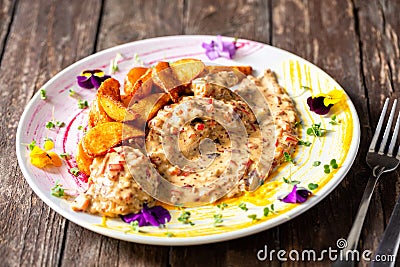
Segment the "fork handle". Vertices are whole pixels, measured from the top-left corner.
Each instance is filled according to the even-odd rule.
[[[347,238],[347,246],[342,250],[341,254],[343,256],[334,262],[333,266],[354,266],[354,261],[346,261],[346,256],[348,251],[357,249],[357,247],[360,235],[363,225],[368,209],[372,195],[374,191],[375,186],[380,176],[383,173],[384,167],[379,170],[374,169],[373,174],[369,177],[358,211],[354,222],[349,234]]]
[[[400,240],[400,231],[399,227],[400,217],[400,197],[399,197],[390,218],[389,223],[384,233],[384,235],[378,247],[378,249],[375,255],[375,260],[377,256],[381,258],[384,256],[387,259],[389,256],[393,258],[386,261],[376,261],[372,263],[371,267],[391,266],[395,266],[397,253],[398,251]]]

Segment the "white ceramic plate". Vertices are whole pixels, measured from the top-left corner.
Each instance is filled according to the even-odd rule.
[[[298,146],[295,155],[296,165],[285,164],[272,174],[268,182],[254,193],[232,200],[225,201],[229,206],[222,211],[212,205],[190,209],[195,226],[184,225],[176,220],[181,211],[172,209],[172,221],[167,224],[167,229],[160,229],[156,227],[143,227],[140,233],[129,231],[129,226],[118,219],[107,220],[107,228],[101,225],[102,217],[71,211],[67,201],[52,196],[49,189],[58,181],[71,192],[84,190],[86,183],[67,172],[74,160],[65,161],[62,167],[40,170],[29,163],[29,151],[26,145],[35,139],[41,147],[46,136],[52,138],[55,143],[54,151],[58,153],[67,152],[74,156],[77,142],[84,134],[77,126],[87,124],[88,109],[78,109],[78,98],[90,101],[95,97],[96,91],[79,88],[76,83],[76,77],[84,69],[102,69],[108,74],[110,61],[119,53],[125,57],[119,64],[119,72],[112,76],[123,82],[124,75],[135,65],[144,64],[149,66],[161,60],[170,61],[188,57],[201,59],[205,62],[210,62],[201,46],[202,42],[214,40],[216,36],[170,36],[139,41],[114,47],[90,56],[75,63],[59,73],[42,86],[47,92],[47,100],[41,100],[40,95],[36,94],[27,106],[21,118],[18,128],[16,142],[18,160],[22,171],[27,181],[36,194],[49,206],[64,217],[81,226],[101,234],[120,239],[134,242],[159,245],[185,245],[209,243],[242,237],[271,228],[289,220],[311,208],[329,194],[342,180],[350,168],[355,158],[359,144],[360,132],[359,120],[353,105],[347,95],[344,100],[334,106],[329,116],[320,116],[309,111],[306,100],[310,95],[335,89],[344,90],[333,79],[317,67],[303,59],[283,50],[260,43],[246,40],[238,40],[239,47],[233,60],[222,58],[215,60],[211,64],[232,65],[251,65],[257,75],[267,68],[272,69],[277,75],[279,82],[293,99],[303,124],[300,131],[301,138],[313,142],[310,147]],[[290,192],[290,186],[282,182],[283,177],[287,177],[291,174],[293,180],[299,180],[305,188],[310,182],[320,185],[304,204],[289,204],[278,201],[277,196]],[[314,139],[306,135],[305,129],[318,122],[329,131],[325,137]],[[53,118],[56,120],[66,122],[66,127],[47,130],[44,124]],[[326,175],[322,166],[334,158],[340,167]],[[213,226],[213,216],[217,213],[223,213],[223,226],[217,227]],[[263,217],[263,209],[273,203],[276,213]],[[334,113],[340,122],[338,125],[330,125],[329,120]],[[240,202],[246,202],[249,210],[245,211],[237,207]],[[68,91],[72,87],[78,94],[74,97],[70,97]],[[321,167],[312,167],[314,161],[322,161]],[[256,214],[258,219],[254,221],[249,218],[249,214]],[[300,86],[308,86],[313,90],[304,90]],[[173,233],[172,237],[167,237],[166,232]],[[224,36],[225,41],[234,40]]]

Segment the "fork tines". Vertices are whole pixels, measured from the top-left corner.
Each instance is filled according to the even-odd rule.
[[[378,152],[378,154],[383,155],[386,147],[390,132],[391,128],[393,122],[397,104],[397,99],[395,99],[393,103],[392,107],[386,126],[382,139]],[[374,152],[379,138],[389,103],[389,97],[386,100],[378,122],[377,127],[369,148],[369,152]],[[388,154],[387,155],[392,157],[395,148],[398,135],[400,126],[400,113],[397,117],[396,123],[388,150]],[[396,157],[400,158],[400,148]]]

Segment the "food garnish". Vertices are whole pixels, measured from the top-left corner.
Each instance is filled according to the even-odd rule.
[[[290,193],[283,197],[281,197],[278,199],[286,203],[301,203],[305,202],[312,193],[308,190],[304,188],[300,187],[297,187],[297,185],[294,185],[292,190]]]
[[[312,124],[312,126],[306,130],[307,134],[308,135],[317,137],[321,137],[326,133],[326,129],[322,129],[321,127],[321,123],[317,123],[319,124]]]
[[[238,207],[243,210],[245,211],[249,211],[248,210],[246,203],[243,203],[243,202],[239,204]]]
[[[83,70],[79,76],[77,76],[77,82],[79,86],[86,89],[99,88],[102,82],[103,82],[107,79],[112,77],[110,76],[105,74],[102,70],[97,69],[93,70]]]
[[[75,95],[76,94],[75,90],[71,88],[72,89],[67,90],[69,91],[69,96],[71,96],[71,97]]]
[[[337,117],[338,116],[334,115],[331,117],[331,121],[329,123],[333,125],[336,125],[340,123],[337,121]]]
[[[121,218],[124,222],[129,223],[136,221],[137,221],[139,227],[152,225],[153,226],[159,226],[165,224],[171,220],[171,216],[168,210],[164,208],[161,206],[155,206],[150,208],[145,204],[144,204],[142,209],[137,213],[128,214],[126,215],[121,215]]]
[[[315,183],[309,183],[308,186],[309,191],[310,190],[314,190],[318,188],[319,185]]]
[[[54,147],[53,141],[51,139],[47,139],[45,142],[44,150],[37,146],[35,141],[32,141],[31,145],[30,143],[29,145],[29,149],[31,150],[30,155],[30,160],[31,164],[39,168],[43,168],[48,165],[53,165],[57,167],[61,166],[62,162],[59,156],[54,152],[48,151]]]
[[[216,39],[217,40],[213,40],[209,43],[204,42],[202,43],[202,47],[206,50],[206,54],[209,59],[213,60],[220,57],[224,57],[230,59],[232,59],[235,54],[237,48],[236,45],[236,38],[235,40],[230,42],[228,41],[223,41],[221,36],[219,34]]]
[[[46,94],[46,90],[42,89],[40,91],[40,97],[42,100],[46,100],[47,98]]]
[[[65,194],[63,187],[62,189],[62,184],[60,184],[58,180],[57,180],[55,184],[51,189],[51,194],[54,196],[59,197],[63,197]]]
[[[222,224],[224,220],[221,218],[224,216],[220,213],[216,214],[215,213],[213,217],[214,219],[214,226],[217,227],[222,225],[220,224]]]
[[[109,72],[112,74],[113,74],[119,71],[118,62],[119,60],[123,59],[123,58],[122,54],[118,53],[117,53],[114,59],[110,61],[110,68]]]
[[[271,204],[269,207],[265,207],[263,211],[264,216],[266,217],[271,213],[275,214],[276,213],[275,211],[274,204]]]
[[[307,103],[311,111],[312,111],[320,115],[326,115],[330,110],[333,105],[341,101],[344,95],[344,94],[341,90],[335,89],[329,92],[330,93],[324,94],[322,93],[315,96],[312,96],[307,99]]]
[[[259,217],[258,219],[256,214],[251,214],[247,216],[248,218],[252,219],[253,222],[259,220]]]
[[[84,109],[89,107],[88,101],[86,100],[78,100],[78,108],[80,109]]]
[[[70,168],[69,171],[70,173],[77,177],[80,173],[79,169],[76,167],[72,167],[74,168]]]
[[[196,224],[194,223],[190,220],[191,214],[191,213],[187,211],[186,212],[183,208],[180,216],[179,216],[177,220],[183,223],[184,224],[190,224],[192,226]]]

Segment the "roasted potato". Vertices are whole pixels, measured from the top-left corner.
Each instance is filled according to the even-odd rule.
[[[171,99],[175,102],[177,102],[182,92],[185,91],[187,85],[201,73],[203,72],[205,66],[203,62],[199,60],[195,59],[183,59],[170,64],[168,68],[165,62],[159,67],[158,71],[156,67],[153,71],[153,81],[161,88],[170,95]]]
[[[153,118],[159,110],[169,103],[171,99],[167,93],[158,93],[156,94],[152,94],[136,102],[132,103],[133,104],[129,107],[134,113],[138,113],[140,116],[139,120],[142,122],[146,122]]]
[[[149,68],[141,67],[135,67],[130,70],[125,78],[124,83],[124,91],[126,95],[134,95],[134,93],[133,91],[135,83],[139,80],[139,78],[145,74],[148,69]]]
[[[115,121],[111,118],[110,118],[99,103],[97,96],[92,102],[89,109],[88,122],[89,129],[99,124],[106,122]]]
[[[97,95],[98,100],[101,106],[110,118],[120,122],[129,121],[136,119],[139,115],[130,110],[125,107],[121,101],[120,89],[120,85],[118,81],[112,78],[110,78],[103,82],[98,90]]]
[[[132,99],[138,100],[145,97],[151,93],[153,85],[152,76],[152,69],[150,68],[146,70],[146,71],[140,78],[136,80],[132,87],[128,88],[125,89],[126,94]]]
[[[108,122],[101,124],[97,125],[89,130],[85,135],[82,140],[82,146],[86,154],[93,157],[103,155],[107,152],[107,150],[119,144],[123,141],[128,139],[142,137],[144,136],[144,132],[130,125],[125,124],[120,122]]]
[[[231,71],[235,70],[240,72],[244,74],[245,76],[250,75],[251,75],[253,70],[251,66],[206,66],[202,74],[202,76],[208,74],[217,73],[223,71]]]
[[[77,148],[76,155],[75,159],[79,169],[81,172],[87,175],[90,175],[91,171],[90,170],[90,165],[91,165],[93,161],[93,157],[89,156],[85,151],[83,148],[82,144],[82,140],[80,140]]]

